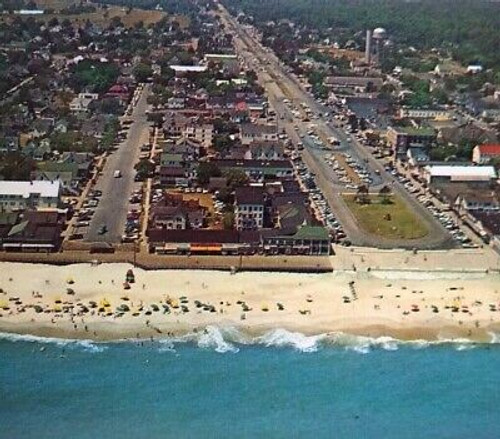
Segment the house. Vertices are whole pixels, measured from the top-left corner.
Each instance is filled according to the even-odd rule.
[[[282,160],[285,158],[284,153],[284,147],[282,143],[278,141],[277,142],[271,141],[254,141],[248,145],[248,149],[245,153],[244,158],[247,160]]]
[[[387,139],[396,156],[401,159],[405,158],[409,147],[418,145],[419,146],[428,147],[435,143],[437,138],[437,134],[433,128],[393,127],[389,127],[387,134]]]
[[[37,138],[45,136],[50,133],[54,125],[54,119],[50,118],[39,118],[34,121],[31,127],[30,134],[32,138]]]
[[[95,93],[79,93],[77,97],[73,98],[69,105],[70,107],[70,111],[77,113],[87,112],[92,101],[99,99],[99,95]]]
[[[5,136],[0,138],[0,153],[6,153],[18,151],[19,147],[19,138],[16,136]]]
[[[430,159],[427,150],[427,148],[419,146],[410,146],[407,151],[407,158],[408,164],[412,167],[419,167],[428,164]]]
[[[160,182],[162,186],[173,187],[189,187],[191,179],[189,170],[183,167],[173,166],[161,166],[159,172]]]
[[[265,201],[263,188],[259,187],[240,187],[235,190],[234,212],[235,214],[235,223],[237,230],[257,230],[263,228],[264,224],[264,209]]]
[[[172,137],[170,138],[182,137],[199,142],[204,148],[208,148],[212,145],[213,139],[213,124],[203,122],[200,118],[194,117],[190,117],[178,111],[168,111],[164,117],[163,130],[165,137]]]
[[[490,163],[494,159],[500,159],[500,144],[481,144],[483,145],[478,145],[474,147],[472,157],[472,161],[477,164],[481,164],[481,165]]]
[[[187,124],[183,130],[182,135],[188,139],[194,140],[198,142],[206,148],[212,147],[213,137],[213,124],[207,123],[202,123],[192,122],[194,123]]]
[[[266,124],[257,124],[245,123],[240,125],[240,137],[242,145],[248,145],[254,142],[267,142],[265,141],[278,142],[278,128],[276,125]]]
[[[57,208],[60,202],[61,186],[59,181],[0,181],[0,212],[6,212],[19,211],[29,209],[38,209]]]
[[[108,91],[105,96],[108,97],[113,98],[117,98],[120,102],[124,103],[128,102],[128,101],[130,97],[130,91],[126,85],[122,84],[113,84]]]
[[[150,222],[151,228],[156,229],[181,230],[190,229],[198,229],[203,228],[205,216],[205,209],[200,206],[190,206],[189,203],[184,203],[174,206],[168,206],[160,205],[153,208],[151,212]]]

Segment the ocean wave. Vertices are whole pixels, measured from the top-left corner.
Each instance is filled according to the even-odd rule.
[[[285,329],[275,329],[255,339],[256,343],[264,345],[268,347],[291,347],[302,352],[316,352],[318,349],[322,340],[327,336],[324,334],[310,336],[297,332],[291,332]]]
[[[103,351],[108,347],[101,343],[86,339],[69,339],[50,337],[45,337],[27,334],[20,334],[0,332],[0,340],[7,340],[13,342],[25,342],[43,344],[51,344],[59,347],[78,348],[88,352],[97,353]]]
[[[402,347],[417,349],[422,349],[434,346],[452,346],[458,351],[470,350],[482,345],[500,344],[500,335],[491,331],[489,343],[480,343],[464,338],[440,338],[432,341],[419,339],[415,340],[402,340],[387,336],[373,337],[357,335],[341,332],[324,333],[313,335],[309,335],[280,328],[270,330],[259,336],[253,337],[237,328],[229,326],[216,326],[210,325],[201,330],[191,332],[180,336],[160,338],[153,340],[160,352],[171,352],[176,353],[176,345],[181,344],[193,344],[203,349],[212,350],[218,353],[237,353],[241,346],[250,345],[262,346],[272,348],[290,348],[299,352],[312,353],[327,348],[336,348],[363,354],[367,354],[374,350],[396,351]],[[110,344],[125,343],[136,343],[143,340],[125,339],[109,342],[95,342],[91,340],[65,339],[8,333],[0,333],[0,340],[7,340],[13,342],[28,342],[80,349],[90,352],[103,352]]]

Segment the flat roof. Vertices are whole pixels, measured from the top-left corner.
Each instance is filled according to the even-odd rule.
[[[192,65],[170,65],[169,67],[176,72],[197,72],[199,73],[204,72],[208,69],[207,68],[206,66]]]
[[[24,198],[29,198],[31,194],[37,193],[42,197],[58,197],[60,193],[60,183],[58,180],[54,181],[40,181],[37,180],[33,181],[0,181],[0,195],[8,195],[21,196]]]
[[[496,172],[494,166],[457,166],[435,165],[431,165],[426,167],[431,176],[446,176],[455,177],[459,176],[472,177],[481,177],[496,178]]]

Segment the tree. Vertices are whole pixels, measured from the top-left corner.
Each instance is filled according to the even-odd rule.
[[[0,154],[0,176],[7,180],[29,180],[31,172],[36,168],[33,160],[17,152],[8,152],[10,153]]]
[[[141,179],[147,178],[151,178],[154,174],[156,167],[156,166],[153,161],[148,160],[150,159],[142,158],[134,167],[137,173],[137,176]]]
[[[225,135],[215,135],[214,138],[214,148],[221,156],[225,156],[229,151],[231,147],[233,144],[233,142],[229,136],[224,134]]]
[[[224,230],[231,230],[233,229],[234,221],[234,214],[232,211],[228,211],[224,213],[223,218],[223,226]]]
[[[139,63],[134,67],[133,72],[133,73],[135,77],[138,82],[145,82],[152,76],[153,72],[151,66],[145,63]]]
[[[384,185],[379,191],[379,196],[382,204],[391,204],[392,202],[391,198],[392,192],[391,188],[387,185]]]
[[[358,187],[355,199],[359,204],[368,204],[370,203],[369,194],[369,190],[368,186],[364,185],[363,185],[358,186]]]
[[[223,175],[227,180],[227,186],[233,190],[237,187],[242,187],[248,185],[248,177],[244,171],[237,169],[228,169],[224,171]]]
[[[218,166],[214,163],[210,162],[202,162],[198,164],[197,173],[197,177],[199,185],[207,185],[211,177],[221,177],[222,173]]]

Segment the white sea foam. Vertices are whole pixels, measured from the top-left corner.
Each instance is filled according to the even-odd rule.
[[[239,349],[229,342],[225,340],[223,334],[219,328],[214,326],[207,326],[203,332],[199,333],[198,346],[202,348],[214,349],[216,352],[221,353],[231,352],[235,353],[239,351]]]
[[[256,338],[255,341],[268,347],[274,346],[275,347],[291,347],[302,352],[313,352],[317,351],[321,341],[325,339],[326,334],[310,336],[297,332],[291,332],[285,329],[276,329],[266,333],[262,336]]]
[[[208,326],[204,329],[174,337],[166,337],[156,340],[159,345],[159,352],[176,352],[176,344],[192,343],[203,349],[211,349],[219,353],[235,353],[239,351],[238,346],[247,345],[259,345],[267,347],[291,348],[300,352],[308,353],[315,352],[324,347],[336,347],[362,354],[366,354],[375,349],[390,351],[396,351],[402,346],[420,349],[432,346],[447,345],[454,346],[456,350],[461,351],[475,348],[479,344],[466,338],[440,338],[434,341],[420,340],[400,340],[388,336],[370,337],[338,332],[309,335],[280,328],[271,330],[260,336],[253,337],[234,327],[228,326]],[[107,344],[88,340],[66,339],[7,333],[0,333],[0,339],[8,340],[14,342],[28,342],[46,344],[53,344],[61,347],[78,348],[90,352],[100,352],[107,348]],[[500,344],[500,334],[490,332],[490,344]],[[142,340],[121,339],[117,343],[138,342]]]
[[[67,339],[51,337],[44,337],[27,334],[19,334],[0,332],[0,339],[7,340],[14,342],[26,342],[44,344],[52,344],[61,347],[80,348],[86,351],[95,353],[104,351],[107,347],[101,343],[97,343],[91,340],[83,339],[84,340],[76,339]]]

